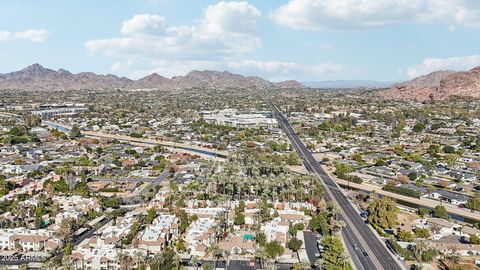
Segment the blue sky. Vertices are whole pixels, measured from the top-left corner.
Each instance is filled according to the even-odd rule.
[[[257,75],[273,80],[295,79],[303,81],[315,81],[337,79],[362,79],[392,81],[404,80],[439,69],[466,70],[480,65],[480,1],[472,0],[278,0],[268,1],[150,0],[26,0],[22,1],[1,1],[0,6],[0,73],[10,72],[37,62],[47,67],[55,69],[64,68],[73,72],[91,71],[103,74],[110,73],[137,79],[153,72],[166,76],[183,75],[192,69],[205,70],[227,70],[247,75]]]

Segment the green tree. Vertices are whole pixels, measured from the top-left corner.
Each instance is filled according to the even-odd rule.
[[[295,252],[297,252],[301,247],[303,243],[303,241],[293,237],[289,240],[288,245],[288,247]]]
[[[265,250],[267,257],[272,258],[270,259],[275,259],[284,253],[284,249],[277,241],[273,241],[268,243],[265,246]]]
[[[432,213],[432,217],[433,216],[437,218],[448,219],[448,212],[446,208],[442,205],[438,205],[433,209]]]
[[[287,165],[301,165],[302,163],[301,159],[300,158],[296,152],[291,152],[288,156],[286,160]]]
[[[213,264],[209,262],[207,262],[203,264],[202,267],[203,270],[213,270],[214,268]]]
[[[77,125],[73,125],[71,130],[70,131],[70,138],[77,138],[81,136],[81,132],[78,126]]]
[[[451,166],[455,165],[455,164],[457,161],[459,157],[457,154],[448,154],[446,155],[445,156],[445,160],[446,160],[448,165]]]
[[[174,266],[174,258],[176,254],[172,249],[168,248],[156,255],[153,259],[150,264],[150,269],[161,270],[170,270],[175,269]],[[211,270],[212,268],[213,270],[213,264],[212,266]]]
[[[66,194],[69,192],[69,187],[67,183],[63,180],[58,180],[60,181],[53,182],[54,189],[59,192]]]
[[[360,163],[363,162],[362,154],[360,153],[355,153],[352,158],[354,160]]]
[[[65,256],[69,256],[71,253],[73,249],[73,245],[70,241],[66,243],[63,249],[63,255]]]
[[[328,221],[329,220],[328,216],[329,215],[325,212],[322,213],[317,215],[317,214],[312,215],[312,218],[309,224],[310,229],[314,231],[316,231],[320,233],[324,236],[326,236],[330,235],[330,227]]]
[[[387,228],[391,228],[397,224],[399,210],[394,201],[387,197],[383,197],[382,199],[376,199],[372,202],[370,204],[368,208],[369,211],[368,222],[372,224],[380,227],[385,229]]]
[[[421,123],[422,122],[417,122],[414,126],[412,130],[417,133],[419,133],[423,131],[426,127],[425,124]]]
[[[189,220],[188,215],[183,209],[179,211],[179,215],[178,215],[180,223],[179,224],[179,229],[180,233],[184,233],[187,228],[190,224],[190,218]]]
[[[354,171],[355,169],[355,167],[351,165],[341,163],[337,163],[336,165],[335,163],[335,169],[336,169],[334,173],[336,175],[340,178],[345,178],[347,174],[348,174]]]
[[[89,193],[88,186],[85,182],[79,182],[79,183],[75,185],[74,192],[77,195],[85,197],[88,197]]]
[[[414,231],[416,237],[421,238],[428,239],[430,237],[430,233],[428,229],[426,228],[415,228]]]
[[[239,213],[240,212],[244,212],[246,205],[244,200],[240,200],[238,208]]]
[[[479,245],[480,243],[480,237],[476,236],[478,235],[473,234],[471,236],[470,234],[470,238],[469,240],[471,244]]]
[[[430,211],[429,209],[420,207],[421,208],[418,208],[417,212],[419,216],[424,217],[428,215],[429,215]]]
[[[444,146],[446,147],[442,147],[444,148],[442,149],[444,153],[451,154],[455,153],[455,148],[452,146]]]
[[[398,240],[404,242],[410,242],[414,241],[414,236],[411,232],[403,230],[401,230],[398,236]]]
[[[256,234],[255,239],[257,243],[259,246],[264,247],[266,244],[266,236],[263,232],[259,232],[257,233]]]
[[[469,198],[467,202],[466,207],[472,210],[479,211],[480,209],[480,193],[476,193],[474,198]]]
[[[9,134],[15,136],[21,136],[25,135],[26,132],[24,128],[20,128],[16,126],[10,129]]]
[[[344,252],[344,248],[341,241],[338,237],[329,236],[324,239],[323,244],[325,248],[325,251],[323,255],[323,263],[326,269],[338,270],[343,269],[345,262],[342,255]]]
[[[153,208],[151,208],[147,210],[147,214],[145,218],[145,223],[148,224],[152,224],[152,223],[155,218],[157,214],[157,211]]]
[[[240,213],[237,213],[234,220],[234,224],[237,225],[244,225],[245,223],[245,217],[243,213],[242,212],[238,212]]]
[[[416,172],[412,172],[408,174],[408,178],[412,181],[416,180],[417,178],[417,174]]]
[[[430,248],[423,252],[421,258],[422,258],[422,262],[427,262],[427,263],[432,261],[437,257],[439,253],[436,249]]]
[[[187,248],[185,240],[184,240],[180,238],[176,241],[175,245],[175,249],[179,252],[186,252],[187,250]]]
[[[378,160],[377,158],[375,165],[378,166],[386,166],[387,164],[387,163],[384,159],[380,158]]]

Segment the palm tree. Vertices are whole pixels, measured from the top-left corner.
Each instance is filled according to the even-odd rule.
[[[198,268],[198,258],[199,260],[198,256],[194,255],[193,257],[192,255],[191,261],[190,259],[192,265],[193,265],[195,270],[199,269]]]
[[[265,266],[265,270],[278,270],[279,268],[277,264],[275,263],[267,263]]]
[[[300,267],[297,269],[302,270],[310,270],[311,268],[311,266],[308,261],[304,261],[300,262],[298,266]]]
[[[348,261],[348,260],[350,257],[348,253],[344,251],[345,252],[342,252],[340,256],[341,256],[341,259],[343,263],[343,268],[344,270],[346,269],[346,265]]]
[[[315,264],[318,268],[322,269],[321,268],[324,264],[324,260],[322,258],[318,258],[315,262]]]
[[[73,270],[75,269],[74,264],[70,258],[71,257],[66,256],[65,255],[62,259],[61,265],[62,263],[62,269],[65,270]]]
[[[55,261],[54,259],[50,259],[48,260],[43,263],[42,270],[53,270],[58,269],[58,265]]]
[[[173,264],[175,265],[177,270],[181,269],[180,268],[181,262],[182,262],[180,257],[176,252],[173,258]]]
[[[158,270],[161,264],[165,263],[165,260],[161,252],[160,254],[159,254],[155,254],[155,256],[150,260],[149,261],[149,265],[150,269],[154,270],[154,266],[158,266],[157,267]]]
[[[121,269],[125,269],[126,270],[131,269],[133,265],[133,261],[131,257],[127,254],[120,252],[121,253],[117,254],[117,258],[119,262],[120,266]]]
[[[342,228],[346,226],[346,224],[344,220],[337,220],[335,219],[330,222],[331,224],[330,226],[332,231],[336,233],[339,232],[341,233]]]
[[[260,261],[260,265],[262,270],[264,267],[264,266],[263,262],[266,256],[266,255],[265,251],[263,247],[259,247],[257,249],[256,248],[255,257],[259,259]]]
[[[336,203],[331,203],[330,206],[330,211],[334,220],[337,220],[338,219],[338,215],[341,214],[341,210]]]
[[[213,256],[215,260],[214,261],[214,269],[216,269],[217,263],[219,259],[219,258],[223,256],[223,251],[217,246],[219,245],[214,245],[210,247],[207,253],[212,255]]]
[[[428,246],[426,242],[427,241],[421,240],[417,240],[413,252],[414,250],[414,255],[417,260],[421,262],[422,260],[422,256],[424,252],[428,250]]]
[[[145,260],[143,253],[139,251],[135,252],[135,253],[137,261],[137,267],[141,267],[139,266],[145,262],[144,258]]]

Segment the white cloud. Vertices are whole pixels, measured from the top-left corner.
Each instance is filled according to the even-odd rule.
[[[469,70],[475,67],[480,66],[480,55],[474,55],[470,56],[457,57],[443,58],[428,58],[424,60],[421,64],[407,68],[407,75],[411,77],[416,77],[440,70],[447,70],[462,71]]]
[[[333,31],[354,30],[386,26],[399,23],[439,23],[446,24],[452,28],[459,26],[480,29],[480,2],[469,0],[291,0],[286,4],[281,6],[271,14],[271,18],[278,24],[288,26],[295,29],[322,31]]]
[[[10,32],[2,31],[0,31],[0,42],[7,41],[11,39],[12,35]]]
[[[209,6],[205,12],[205,18],[204,27],[207,32],[220,34],[225,33],[233,33],[248,34],[256,31],[256,20],[262,14],[259,10],[246,2],[223,2],[223,1],[217,4]]]
[[[222,1],[216,4],[208,6],[204,11],[203,18],[190,25],[169,26],[165,19],[159,15],[149,14],[139,14],[123,22],[121,29],[122,36],[87,41],[84,46],[92,55],[99,54],[115,59],[115,63],[111,67],[111,72],[120,72],[132,78],[139,78],[155,72],[167,77],[186,74],[192,70],[225,70],[250,75],[256,75],[275,80],[290,79],[310,78],[327,74],[337,74],[344,66],[328,63],[324,63],[309,65],[287,62],[246,60],[249,54],[262,46],[261,40],[257,31],[257,20],[262,14],[257,8],[246,2],[228,2]],[[324,47],[332,47],[328,44]]]
[[[165,33],[165,20],[162,16],[146,14],[142,14],[140,15],[136,15],[131,19],[124,22],[122,27],[121,32],[126,35],[161,35]]]
[[[13,33],[6,31],[0,31],[0,42],[13,40],[16,39],[25,40],[36,43],[40,43],[45,41],[48,37],[50,33],[48,30],[44,29],[26,29],[28,30]]]
[[[167,26],[163,17],[149,14],[136,15],[132,18],[124,22],[121,31],[123,37],[100,39],[87,41],[85,45],[88,51],[92,53],[101,53],[108,56],[139,56],[158,57],[174,59],[193,59],[200,60],[213,57],[220,58],[226,56],[231,56],[253,51],[261,46],[261,42],[255,31],[257,19],[260,15],[260,11],[246,2],[222,2],[209,6],[205,11],[204,17],[199,23],[188,26]]]
[[[48,30],[44,29],[29,29],[24,31],[15,33],[14,36],[17,39],[22,39],[30,41],[36,43],[40,43],[45,41],[48,37],[50,33]]]
[[[302,76],[313,77],[323,76],[334,73],[335,74],[343,70],[346,68],[342,65],[331,63],[305,64],[300,64],[292,62],[270,61],[242,60],[244,61],[228,62],[228,66],[234,70],[241,72],[254,71],[261,74],[269,78],[275,78],[271,76],[284,79],[290,79],[297,78]]]

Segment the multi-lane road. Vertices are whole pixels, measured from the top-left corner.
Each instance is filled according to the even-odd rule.
[[[347,225],[342,232],[350,258],[354,266],[358,270],[369,270],[384,269],[393,270],[405,268],[390,252],[385,245],[384,241],[367,225],[336,183],[330,178],[296,134],[294,130],[276,106],[272,108],[280,126],[286,134],[309,172],[318,176],[325,189],[325,197],[327,201],[335,201],[341,210],[341,218],[345,221]]]

